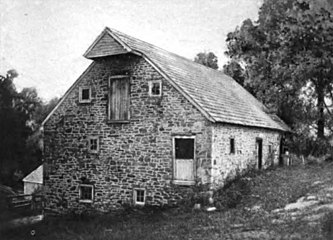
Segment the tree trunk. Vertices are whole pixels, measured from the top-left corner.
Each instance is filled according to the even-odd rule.
[[[324,100],[324,89],[320,84],[317,88],[317,97],[318,95],[317,102],[318,115],[317,126],[317,138],[322,139],[324,138],[324,129],[325,125],[324,110],[324,105],[325,107]]]

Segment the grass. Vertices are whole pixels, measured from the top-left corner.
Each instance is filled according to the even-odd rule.
[[[183,239],[244,239],[244,236],[236,235],[241,229],[250,231],[259,229],[265,231],[261,234],[272,234],[282,236],[278,239],[324,239],[326,232],[331,230],[332,215],[326,219],[322,227],[311,226],[301,220],[293,221],[287,218],[284,224],[272,223],[273,217],[270,211],[276,208],[280,208],[306,194],[319,190],[311,184],[316,181],[333,182],[333,164],[321,164],[277,169],[252,173],[229,185],[229,189],[240,192],[243,196],[239,198],[233,208],[210,213],[189,211],[181,208],[164,210],[152,209],[133,210],[126,213],[100,216],[68,216],[60,218],[47,218],[42,222],[34,225],[4,230],[0,233],[1,239],[29,239],[31,235],[31,230],[35,230],[35,239],[78,239],[82,240],[103,239]],[[246,186],[238,187],[238,183],[246,180]],[[253,211],[249,210],[254,206],[260,206],[259,210]],[[223,192],[220,196],[216,195],[216,199],[222,199]]]

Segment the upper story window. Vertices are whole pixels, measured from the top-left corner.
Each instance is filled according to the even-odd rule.
[[[128,121],[129,119],[129,114],[130,92],[130,80],[128,76],[126,75],[117,75],[119,76],[114,76],[110,77],[109,82],[109,96],[108,115],[109,121],[119,122],[124,121]]]
[[[99,138],[97,137],[89,137],[88,140],[88,146],[89,152],[96,153],[99,151]]]
[[[82,103],[87,103],[91,102],[91,88],[89,87],[80,87],[79,90],[79,102]]]
[[[162,83],[159,79],[158,81],[150,81],[149,84],[149,96],[156,96],[158,97],[162,95]]]

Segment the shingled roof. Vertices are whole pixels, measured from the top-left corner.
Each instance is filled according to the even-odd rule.
[[[210,121],[273,129],[284,131],[290,130],[283,121],[275,116],[270,116],[265,106],[249,93],[233,79],[220,71],[215,70],[194,62],[190,60],[140,40],[113,29],[105,28],[84,55],[87,58],[91,59],[113,55],[131,53],[139,55],[143,57],[150,63],[197,107]]]

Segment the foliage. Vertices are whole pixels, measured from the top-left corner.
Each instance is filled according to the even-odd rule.
[[[322,222],[323,223],[322,225],[322,229],[324,233],[324,234],[326,237],[326,239],[332,239],[333,237],[333,212],[329,212],[325,217]]]
[[[194,62],[198,63],[213,69],[218,69],[218,59],[216,55],[212,52],[202,52],[197,54],[194,60]]]
[[[0,162],[1,176],[2,178],[11,176],[15,169],[17,169],[18,165],[23,163],[23,158],[27,150],[25,146],[25,140],[31,132],[28,126],[26,126],[26,122],[29,118],[26,112],[20,110],[21,106],[19,101],[20,97],[15,88],[13,82],[14,78],[18,76],[17,72],[14,70],[9,70],[5,76],[0,76],[0,130]]]
[[[227,75],[231,77],[238,82],[238,83],[246,88],[251,92],[251,91],[247,85],[245,83],[246,76],[245,75],[246,73],[242,66],[236,61],[234,60],[232,60],[223,66],[223,72]]]
[[[244,21],[241,27],[228,34],[227,41],[228,49],[226,53],[232,60],[245,67],[245,86],[249,89],[265,104],[274,112],[297,131],[306,128],[311,136],[315,131],[318,138],[324,139],[324,130],[333,127],[329,125],[332,114],[329,108],[329,99],[332,100],[332,91],[333,61],[332,57],[333,53],[333,14],[332,9],[325,1],[299,0],[265,0],[259,12],[259,19],[254,23],[249,19]],[[236,67],[235,74],[239,71]]]
[[[28,174],[33,169],[40,165],[42,157],[41,135],[39,128],[42,119],[46,116],[57,100],[55,99],[48,104],[41,101],[35,88],[24,88],[21,92],[17,92],[14,84],[14,80],[19,74],[14,70],[9,70],[5,76],[0,76],[0,134],[0,172],[1,177],[0,181],[11,186],[19,181],[14,179],[14,173],[22,171],[24,175]]]
[[[35,109],[33,117],[34,120],[37,125],[40,125],[42,122],[53,109],[57,104],[59,102],[59,98],[55,97],[53,98],[47,102],[46,103],[44,102]]]
[[[224,210],[237,207],[237,205],[241,203],[242,199],[250,194],[251,189],[250,187],[250,183],[248,180],[248,176],[253,176],[254,172],[253,170],[247,173],[248,174],[243,175],[239,172],[236,173],[236,175],[233,180],[227,180],[227,184],[222,188],[217,191],[214,195],[214,198],[216,203],[216,207],[219,209]]]

